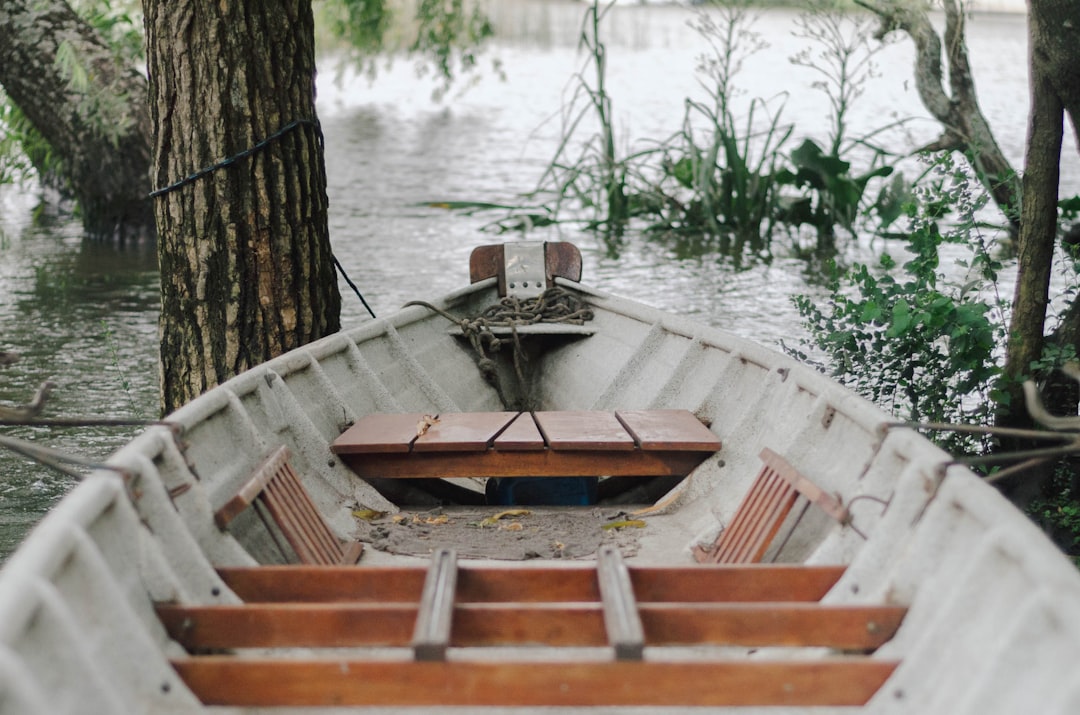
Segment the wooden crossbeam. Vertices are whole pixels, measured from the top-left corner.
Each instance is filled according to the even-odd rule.
[[[864,705],[895,669],[897,662],[847,657],[809,661],[738,661],[661,663],[636,661],[594,662],[387,662],[331,658],[314,660],[202,656],[173,660],[173,665],[189,687],[205,705],[262,707],[267,706],[565,706],[750,706],[755,705],[826,706]]]
[[[441,549],[434,555],[426,577],[415,625],[412,643],[415,658],[419,661],[432,661],[445,660],[447,649],[450,643],[457,578],[456,552],[449,549]]]
[[[597,571],[605,628],[610,643],[614,649],[616,658],[620,660],[640,660],[643,655],[645,639],[642,623],[638,610],[628,569],[617,548],[609,545],[602,548],[598,554]]]
[[[491,604],[458,604],[444,627],[417,628],[421,608],[415,604],[258,604],[191,607],[160,605],[157,614],[171,637],[188,649],[379,646],[423,646],[418,659],[442,659],[447,647],[530,645],[601,647],[614,644],[620,658],[639,658],[643,646],[688,645],[825,647],[848,651],[873,651],[893,636],[907,611],[903,607],[826,605],[808,603],[710,604],[639,603],[636,611],[639,625],[607,627],[602,603],[511,603]]]
[[[637,602],[713,602],[817,601],[837,582],[844,570],[844,566],[756,565],[698,565],[687,567],[628,567]],[[246,602],[418,602],[425,578],[424,568],[416,567],[315,568],[298,565],[218,568],[218,573],[231,590]],[[594,568],[584,563],[553,567],[480,566],[466,563],[458,568],[458,603],[489,602],[599,601],[600,596]]]

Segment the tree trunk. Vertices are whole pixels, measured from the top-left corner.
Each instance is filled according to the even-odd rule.
[[[162,286],[161,371],[163,410],[167,413],[221,381],[285,351],[339,329],[340,301],[328,236],[326,182],[322,143],[314,108],[314,29],[309,0],[144,0],[154,142],[154,184],[168,187],[203,168],[236,158],[155,198]]]
[[[1001,420],[1011,424],[1024,424],[1028,420],[1022,408],[1020,381],[1032,375],[1032,365],[1042,357],[1051,272],[1057,233],[1058,212],[1057,208],[1063,128],[1064,108],[1054,88],[1049,66],[1040,47],[1042,40],[1041,19],[1036,16],[1038,0],[1033,0],[1029,24],[1031,29],[1030,72],[1031,103],[1023,185],[1023,206],[1018,252],[1018,266],[1005,367],[1011,415]]]
[[[120,62],[106,43],[62,0],[4,0],[0,5],[0,82],[8,96],[49,144],[58,162],[61,181],[77,200],[88,232],[96,236],[122,236],[152,231],[153,223],[149,194],[150,140],[149,120],[146,110],[146,81],[142,75]],[[72,76],[72,59],[86,80],[84,85]],[[62,48],[69,63],[57,61]]]
[[[1043,328],[1045,322],[1054,249],[1058,231],[1058,201],[1060,155],[1064,129],[1064,117],[1067,113],[1076,132],[1080,119],[1080,4],[1058,0],[1031,0],[1029,10],[1032,107],[1029,125],[1028,152],[1025,172],[1023,226],[1011,334],[1007,352],[1006,368],[1012,399],[1019,400],[1019,381],[1032,374],[1031,363],[1041,357],[1044,343]],[[1079,396],[1076,381],[1062,374],[1044,375],[1047,407],[1055,414],[1076,414]],[[1059,326],[1049,339],[1061,347],[1071,346],[1080,355],[1080,301],[1074,300],[1064,314]],[[1014,416],[1001,420],[1026,426],[1030,420],[1021,409]]]
[[[946,22],[944,37],[951,95],[943,87],[942,41],[928,18],[928,3],[918,0],[856,0],[859,4],[879,16],[882,25],[877,34],[879,40],[894,30],[902,30],[910,36],[916,47],[915,83],[922,103],[934,118],[943,125],[943,134],[924,149],[929,150],[953,150],[962,152],[974,170],[976,175],[1007,219],[1014,238],[1019,230],[1019,201],[1021,190],[1018,176],[1002,152],[978,103],[966,47],[963,8],[957,0],[943,0]]]

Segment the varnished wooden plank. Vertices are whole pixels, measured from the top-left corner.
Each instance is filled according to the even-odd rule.
[[[464,451],[473,452],[486,450],[500,432],[518,414],[513,412],[480,412],[476,413],[442,413],[434,424],[430,425],[424,434],[416,438],[412,447],[414,452]]]
[[[630,576],[638,602],[701,602],[819,601],[843,574],[844,566],[756,565],[698,565],[686,567],[630,567]],[[346,601],[361,603],[419,601],[426,572],[420,567],[386,567],[338,568],[291,565],[218,568],[218,573],[230,589],[246,602],[323,602]],[[597,602],[600,596],[594,570],[586,563],[556,567],[484,566],[465,564],[458,569],[458,602],[533,602],[556,601]]]
[[[239,598],[248,603],[263,602],[325,602],[346,601],[359,603],[400,602],[418,603],[426,574],[420,567],[381,566],[349,567],[316,567],[293,565],[249,567],[221,567],[218,572],[224,582]]]
[[[827,605],[804,603],[764,604],[640,604],[640,615],[647,645],[682,645],[709,644],[752,647],[778,646],[801,647],[818,646],[851,651],[872,651],[893,637],[907,611],[903,607]]]
[[[737,661],[658,663],[634,661],[598,662],[377,662],[340,658],[311,660],[206,656],[173,660],[175,669],[204,705],[259,706],[421,706],[628,706],[633,705],[678,706],[824,705],[841,706],[865,704],[893,672],[897,662],[853,657],[807,661]]]
[[[543,438],[535,422],[531,413],[524,412],[519,414],[515,420],[508,426],[506,430],[495,438],[493,448],[500,451],[519,451],[542,450],[546,446]]]
[[[723,604],[675,604],[643,603],[637,604],[638,625],[625,633],[617,626],[612,640],[601,603],[542,603],[512,602],[460,604],[451,611],[446,627],[435,633],[426,626],[418,629],[420,608],[415,604],[258,604],[193,607],[159,605],[158,616],[173,639],[188,649],[274,647],[414,646],[419,642],[414,631],[422,631],[425,651],[417,660],[443,660],[447,647],[530,645],[597,647],[615,645],[622,659],[639,659],[643,646],[686,645],[820,647],[854,651],[875,650],[894,635],[906,611],[902,607],[828,605],[796,603]]]
[[[409,646],[418,610],[415,604],[321,604],[257,604],[192,607],[161,605],[157,608],[158,616],[170,637],[189,650],[233,648],[253,648],[377,646]]]
[[[704,565],[680,567],[631,567],[630,572],[638,602],[707,602],[818,601],[835,585],[845,570],[845,566],[816,566],[767,564],[729,565]]]
[[[336,438],[331,445],[331,450],[337,454],[382,453],[407,453],[413,440],[417,437],[417,426],[426,415],[422,413],[376,413],[359,418],[356,423]]]
[[[639,616],[628,569],[616,547],[608,545],[601,548],[598,555],[597,570],[605,627],[609,641],[614,649],[616,658],[620,660],[640,660],[643,655],[645,638],[641,619]]]
[[[636,447],[634,441],[612,412],[600,411],[543,411],[534,413],[534,417],[549,447],[553,450],[632,450]]]
[[[358,476],[366,478],[505,477],[528,476],[683,476],[689,473],[712,453],[679,451],[619,451],[597,450],[559,451],[550,450],[522,452],[489,450],[481,453],[412,453],[408,455],[371,454],[359,455],[341,454],[342,458]]]
[[[649,450],[668,450],[672,449],[696,451],[718,451],[721,447],[721,442],[718,437],[687,410],[672,409],[668,410],[629,410],[616,412],[617,417],[642,449]]]
[[[434,555],[426,576],[421,598],[412,641],[415,659],[423,661],[445,660],[446,652],[450,642],[458,571],[456,553],[451,549],[440,549]]]

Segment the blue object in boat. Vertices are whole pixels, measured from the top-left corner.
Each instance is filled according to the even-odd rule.
[[[595,504],[597,500],[598,477],[517,477],[513,478],[490,478],[486,486],[486,500],[489,505],[575,506],[583,506]]]

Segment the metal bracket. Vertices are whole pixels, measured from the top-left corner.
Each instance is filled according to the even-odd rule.
[[[517,241],[504,244],[504,259],[506,295],[521,298],[529,298],[539,296],[547,288],[547,276],[545,246],[545,241]]]

